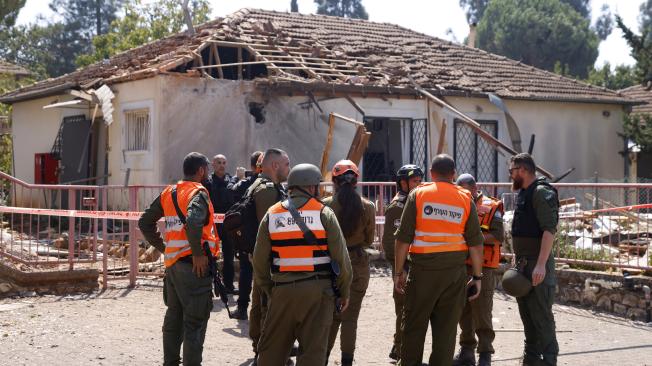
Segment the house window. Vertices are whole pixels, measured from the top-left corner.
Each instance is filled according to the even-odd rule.
[[[148,151],[150,147],[150,116],[149,109],[138,109],[136,110],[129,110],[125,111],[126,129],[126,151]]]

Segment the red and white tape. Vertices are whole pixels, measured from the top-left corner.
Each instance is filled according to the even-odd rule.
[[[67,217],[103,219],[127,220],[136,221],[141,217],[142,212],[126,211],[105,211],[83,210],[42,209],[40,208],[30,208],[7,206],[0,205],[0,213],[28,214]],[[225,214],[215,214],[214,219],[216,223],[223,223]],[[381,225],[385,223],[385,219],[384,216],[376,216],[376,224]]]

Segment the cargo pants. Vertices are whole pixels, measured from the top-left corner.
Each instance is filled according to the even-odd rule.
[[[525,336],[524,347],[524,360],[534,364],[543,358],[543,364],[548,365],[556,365],[559,348],[556,336],[554,315],[552,311],[552,307],[554,300],[556,281],[554,258],[551,256],[546,263],[546,274],[542,283],[534,287],[527,295],[517,298],[520,315],[523,323]],[[535,267],[537,258],[533,257],[529,257],[523,273],[531,280],[531,275]],[[521,259],[517,254],[517,261]]]
[[[252,345],[254,353],[258,353],[257,346],[261,337],[267,312],[268,300],[266,295],[258,285],[254,279],[251,295],[251,307],[249,317],[249,335],[252,340]]]
[[[353,275],[350,291],[350,296],[348,308],[343,313],[335,313],[330,331],[328,343],[328,354],[330,354],[335,342],[339,330],[341,325],[340,345],[341,351],[343,357],[353,357],[355,350],[357,331],[357,323],[361,308],[362,301],[366,293],[369,283],[370,277],[369,260],[367,252],[361,248],[349,252],[352,267]]]
[[[465,265],[445,269],[431,270],[412,265],[408,277],[405,300],[403,311],[401,356],[398,365],[403,366],[421,366],[423,357],[425,336],[430,322],[432,333],[432,350],[429,360],[429,366],[451,366],[455,347],[457,327],[465,301],[467,276]]]
[[[492,345],[495,335],[492,323],[492,317],[493,297],[496,283],[495,280],[494,269],[484,267],[480,296],[476,299],[472,301],[467,300],[462,313],[459,324],[461,329],[460,340],[460,346],[469,349],[477,349],[478,353],[494,353],[495,351]],[[466,273],[470,273],[468,267]]]
[[[263,330],[258,346],[259,356],[256,364],[260,366],[275,366],[284,365],[288,359],[295,340],[298,340],[300,352],[297,358],[297,366],[321,366],[326,364],[327,338],[333,316],[335,304],[335,296],[329,279],[312,279],[273,286]]]
[[[207,325],[213,305],[212,298],[212,280],[209,275],[199,279],[192,271],[192,264],[184,261],[178,261],[166,270],[164,282],[164,301],[167,307],[162,329],[163,337],[164,365],[179,365],[181,360],[180,352],[183,343],[183,365],[201,365],[202,359],[203,346]]]

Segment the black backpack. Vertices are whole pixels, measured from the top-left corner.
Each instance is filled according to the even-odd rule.
[[[224,231],[229,235],[233,242],[237,252],[253,253],[255,245],[259,224],[256,213],[256,207],[253,192],[258,185],[269,183],[269,180],[261,180],[259,184],[252,184],[243,197],[237,202],[226,212],[223,223]],[[278,192],[279,200],[282,196],[281,192]]]

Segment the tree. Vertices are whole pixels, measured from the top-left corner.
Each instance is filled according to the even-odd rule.
[[[364,19],[368,19],[368,14],[362,4],[361,0],[314,0],[318,6],[317,10],[317,14],[327,15],[352,18]]]
[[[130,0],[125,6],[125,15],[112,22],[108,33],[93,38],[93,52],[79,56],[76,61],[79,66],[85,66],[109,58],[115,54],[167,36],[182,31],[185,26],[183,11],[177,0],[160,0],[146,5],[137,0]],[[208,21],[211,10],[207,0],[193,0],[189,5],[193,20],[193,24],[198,24]]]
[[[298,0],[291,0],[291,12],[299,12],[298,4]]]
[[[611,66],[607,61],[601,68],[595,68],[590,71],[586,82],[597,86],[601,86],[613,90],[620,90],[637,84],[636,80],[635,69],[634,67],[625,65],[618,65],[612,71]]]
[[[22,8],[25,4],[27,0],[0,0],[0,29],[12,27],[15,23],[19,13]]]
[[[479,47],[490,52],[499,54],[547,70],[553,71],[557,62],[567,67],[571,75],[586,78],[598,55],[599,38],[595,31],[590,28],[588,20],[584,18],[569,5],[556,0],[491,0],[477,28],[478,42]]]
[[[459,4],[465,11],[468,23],[470,24],[479,23],[482,18],[490,0],[459,0]],[[613,22],[609,6],[605,3],[601,8],[601,14],[597,19],[594,27],[601,40],[604,40],[611,33]],[[561,2],[569,5],[585,19],[591,20],[591,13],[590,0],[560,0]]]
[[[631,56],[636,60],[635,71],[637,82],[644,84],[652,80],[652,0],[648,0],[640,5],[639,28],[639,35],[625,25],[621,17],[616,15],[616,23],[623,33],[623,37],[627,42],[631,49]]]

